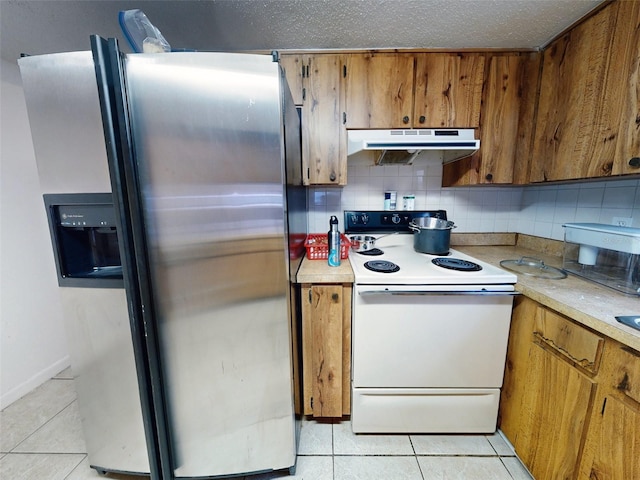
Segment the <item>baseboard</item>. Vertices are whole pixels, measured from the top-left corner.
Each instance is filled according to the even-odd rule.
[[[0,410],[4,409],[16,401],[59,373],[66,368],[70,366],[70,357],[67,355],[40,371],[24,382],[7,392],[3,392],[0,396]]]

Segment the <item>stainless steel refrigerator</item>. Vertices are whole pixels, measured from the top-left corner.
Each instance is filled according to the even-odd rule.
[[[280,68],[270,55],[187,52],[123,55],[115,41],[91,37],[92,52],[21,58],[20,64],[40,175],[64,177],[62,170],[80,163],[88,178],[73,171],[67,175],[78,178],[71,191],[56,187],[62,205],[69,194],[96,188],[90,172],[108,172],[129,321],[118,327],[120,350],[100,347],[105,324],[91,307],[100,304],[103,311],[110,300],[94,300],[110,288],[64,286],[65,273],[59,270],[61,290],[72,291],[72,366],[78,387],[78,399],[92,466],[101,471],[151,472],[153,478],[197,478],[295,468],[296,428],[293,404],[293,391],[291,282],[304,251],[303,242],[306,231],[306,195],[301,183],[299,118]],[[74,150],[67,142],[87,143],[87,124],[94,123],[97,110],[104,139],[93,139],[96,154],[65,160]],[[84,98],[71,97],[63,78],[71,79],[65,56],[82,56]],[[54,206],[47,199],[51,223],[69,213],[67,207]],[[60,62],[59,86],[52,88],[47,68],[52,69]],[[92,114],[78,118],[77,103],[91,103]],[[110,403],[106,397],[127,397],[117,409],[99,407]],[[53,108],[73,120],[51,128],[50,121],[59,118]],[[149,462],[127,463],[124,458],[139,455],[142,449]],[[87,64],[93,71],[92,85],[87,87]],[[121,385],[119,375],[131,377]]]

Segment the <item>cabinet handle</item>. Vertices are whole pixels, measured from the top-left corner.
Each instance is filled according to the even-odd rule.
[[[490,173],[488,173],[485,177],[486,180],[488,181],[492,181],[493,179],[493,175]]]
[[[423,115],[419,117],[419,123],[423,124],[424,122],[425,124],[426,119],[427,118]]]
[[[640,167],[640,157],[633,157],[628,161],[629,166],[636,168]]]
[[[402,120],[403,120],[403,123],[408,124],[410,119],[409,118],[408,116],[404,116]]]
[[[336,172],[331,172],[330,176],[329,177],[330,181],[334,182],[334,180],[335,182],[337,177],[335,173]]]

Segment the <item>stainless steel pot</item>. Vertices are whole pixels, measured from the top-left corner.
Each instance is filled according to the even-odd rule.
[[[409,228],[414,231],[414,248],[417,252],[435,255],[446,255],[449,251],[451,230],[456,227],[453,222],[432,217],[420,217],[412,220],[409,225]]]
[[[356,252],[362,252],[370,250],[376,247],[376,241],[386,236],[394,234],[398,232],[392,232],[394,233],[379,236],[377,238],[373,236],[367,235],[355,235],[348,237],[351,244],[351,249]]]

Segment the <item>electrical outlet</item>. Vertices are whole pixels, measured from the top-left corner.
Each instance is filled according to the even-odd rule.
[[[626,227],[630,227],[632,226],[633,218],[631,217],[613,217],[613,225]]]

